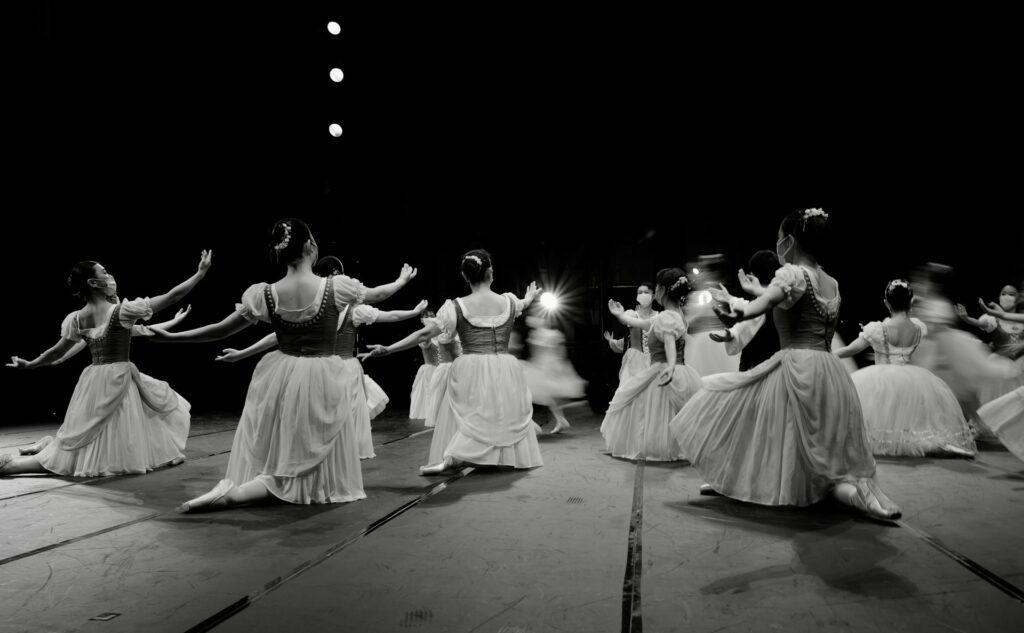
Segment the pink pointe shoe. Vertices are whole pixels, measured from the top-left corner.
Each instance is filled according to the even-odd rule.
[[[193,512],[204,509],[209,509],[218,501],[226,495],[237,488],[233,481],[229,479],[222,479],[215,487],[208,492],[184,503],[177,507],[176,511],[180,513],[186,513]]]

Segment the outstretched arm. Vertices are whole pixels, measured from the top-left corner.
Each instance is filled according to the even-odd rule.
[[[422,313],[428,304],[426,300],[422,300],[416,307],[410,310],[402,310],[380,311],[376,319],[377,323],[392,322],[397,322],[407,320],[415,317]]]
[[[990,303],[987,305],[979,298],[979,303],[984,310],[989,314],[996,317],[1007,321],[1018,322],[1024,322],[1024,313],[1015,313],[1007,312],[995,303]]]
[[[229,337],[252,324],[237,312],[231,314],[220,322],[194,329],[180,332],[171,332],[155,327],[149,327],[153,333],[152,340],[162,342],[202,343],[219,340]]]
[[[741,309],[735,306],[731,306],[731,312],[726,312],[717,305],[713,306],[713,310],[726,325],[731,326],[740,321],[753,318],[766,313],[770,309],[782,302],[785,297],[783,290],[777,286],[769,285],[762,295],[749,302],[745,308]]]
[[[15,356],[11,356],[11,363],[7,364],[7,367],[19,369],[31,369],[53,365],[57,361],[63,358],[76,344],[76,342],[62,337],[57,343],[47,350],[31,361]]]
[[[403,287],[416,276],[418,270],[405,263],[398,278],[394,282],[371,288],[366,288],[364,302],[368,304],[378,303],[390,297],[396,292]]]
[[[955,304],[954,310],[960,320],[977,329],[984,329],[982,324],[979,320],[969,316],[964,306],[960,304]]]
[[[847,346],[832,351],[834,355],[840,358],[848,358],[860,353],[867,349],[871,345],[863,338],[859,337]]]
[[[202,253],[197,272],[185,281],[171,289],[167,293],[150,298],[150,304],[154,313],[175,304],[185,297],[205,276],[211,265],[212,251],[204,250]]]
[[[51,366],[61,364],[75,356],[88,346],[86,340],[80,340],[73,345],[64,355],[50,363]]]
[[[621,354],[625,351],[624,339],[615,339],[611,333],[612,332],[605,332],[604,335],[605,340],[608,342],[609,346],[613,352]]]
[[[618,302],[613,300],[609,300],[608,305],[610,311],[620,322],[629,327],[634,327],[645,331],[651,328],[651,321],[648,319],[642,319],[627,315],[622,305]]]
[[[421,343],[426,342],[439,335],[442,330],[435,324],[431,323],[412,333],[403,339],[390,345],[370,345],[371,352],[365,358],[370,358],[387,355],[417,346]]]
[[[271,333],[252,345],[240,351],[230,348],[224,349],[221,356],[216,357],[216,361],[231,362],[235,362],[266,351],[278,345],[278,341],[276,333]]]

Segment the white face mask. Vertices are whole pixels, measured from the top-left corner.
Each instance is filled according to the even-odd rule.
[[[106,296],[109,297],[115,296],[117,293],[117,287],[116,280],[112,279],[108,281],[104,280],[96,280],[101,282],[102,286],[98,284],[92,287],[101,288]]]
[[[1002,309],[1006,311],[1011,311],[1016,308],[1017,301],[1017,297],[1013,295],[1007,294],[1002,294],[999,299],[999,303]]]
[[[785,257],[791,251],[793,247],[793,243],[792,236],[785,236],[778,240],[776,247],[776,253],[781,265],[782,264],[786,263]],[[789,246],[783,251],[779,251],[779,246],[785,239],[790,239]]]
[[[636,303],[642,307],[646,308],[650,306],[653,300],[653,296],[650,294],[644,293],[646,294],[638,294],[636,298]]]

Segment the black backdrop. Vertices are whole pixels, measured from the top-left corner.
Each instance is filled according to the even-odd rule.
[[[214,269],[192,296],[191,326],[222,318],[250,283],[281,276],[266,260],[265,232],[277,217],[298,216],[311,222],[324,254],[338,254],[351,274],[372,285],[392,280],[404,260],[420,267],[414,285],[381,307],[404,308],[428,298],[434,307],[463,290],[456,269],[461,252],[481,245],[495,253],[498,290],[522,291],[531,278],[562,289],[569,299],[565,320],[573,360],[594,385],[594,403],[607,399],[618,359],[606,351],[599,332],[612,326],[602,302],[632,297],[631,285],[663,266],[684,264],[702,254],[723,253],[739,266],[758,248],[773,248],[779,218],[796,207],[823,206],[833,217],[836,240],[822,263],[839,279],[845,300],[840,334],[855,337],[857,324],[884,315],[880,295],[886,281],[929,259],[951,263],[957,270],[956,298],[993,297],[1003,283],[1024,279],[1018,195],[1019,102],[1008,76],[1010,61],[996,36],[970,47],[941,47],[941,39],[876,28],[845,36],[828,23],[817,31],[765,31],[757,24],[637,10],[615,14],[572,10],[389,8],[354,13],[339,2],[286,7],[179,5],[106,7],[38,2],[13,15],[5,73],[8,110],[5,235],[7,258],[4,353],[32,357],[56,341],[60,320],[76,307],[62,283],[71,263],[96,258],[116,274],[124,297],[160,293],[192,272],[201,248],[214,249]],[[238,411],[255,360],[228,367],[211,361],[222,346],[243,347],[267,331],[253,328],[224,344],[172,347],[139,342],[132,351],[142,370],[172,383],[202,413]],[[85,356],[59,369],[2,373],[6,424],[60,417]],[[406,398],[418,356],[411,353],[366,366],[400,406]],[[361,342],[391,341],[415,327],[414,323],[367,328]],[[340,85],[327,78],[335,65],[346,71]],[[327,34],[328,19],[342,22],[341,36]],[[326,132],[333,121],[345,129],[337,140]]]

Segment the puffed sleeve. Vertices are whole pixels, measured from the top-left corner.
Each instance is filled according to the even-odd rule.
[[[270,317],[265,298],[265,293],[266,283],[258,283],[252,285],[244,292],[240,303],[236,305],[236,312],[252,324],[258,321],[270,322]]]
[[[457,324],[457,312],[453,301],[449,299],[445,302],[434,318],[426,319],[426,322],[436,325],[443,333],[440,338],[441,342],[450,342],[451,338],[447,341],[443,339],[450,337],[454,337],[457,332],[456,328]]]
[[[803,269],[798,266],[791,264],[786,264],[777,270],[773,279],[769,285],[777,287],[782,290],[785,295],[783,300],[778,306],[784,309],[789,309],[799,301],[807,290],[807,281]]]
[[[921,332],[921,337],[927,336],[928,332],[927,325],[921,320],[915,317],[911,317],[911,322],[918,327]]]
[[[148,320],[154,315],[149,297],[146,298],[137,298],[130,301],[126,299],[122,301],[119,313],[119,320],[122,326],[126,328],[131,328],[137,320]]]
[[[77,316],[77,312],[71,312],[63,321],[61,327],[61,337],[78,343],[82,338],[78,327]]]
[[[503,296],[511,300],[513,304],[513,308],[515,311],[514,317],[517,318],[521,315],[526,305],[524,300],[520,299],[513,293],[508,292],[503,294]]]
[[[998,326],[997,318],[989,314],[984,314],[979,317],[978,322],[982,330],[989,333],[995,330]]]
[[[335,275],[333,278],[333,285],[336,305],[339,309],[343,309],[349,305],[363,303],[365,299],[366,287],[359,281],[345,275]]]
[[[359,304],[354,308],[353,317],[353,322],[356,326],[369,325],[375,323],[379,316],[381,311],[375,307],[363,304]]]
[[[671,334],[677,339],[685,336],[687,329],[686,323],[681,315],[674,311],[663,311],[651,319],[652,326],[651,331],[660,340],[664,340],[665,334]]]
[[[865,340],[873,348],[881,348],[884,344],[884,338],[882,330],[882,323],[879,321],[872,321],[865,325],[858,337]]]

